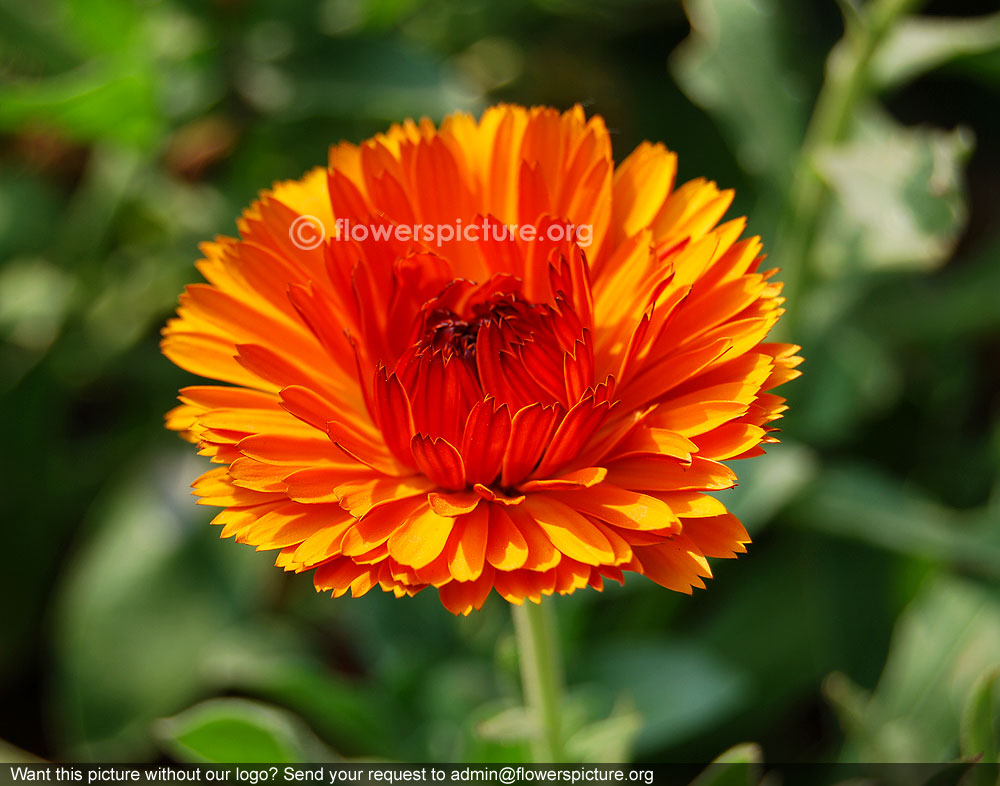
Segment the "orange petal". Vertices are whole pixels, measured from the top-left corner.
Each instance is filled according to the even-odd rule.
[[[348,559],[340,558],[318,567],[314,575],[314,583],[317,591],[332,591],[335,598],[343,595],[359,577],[365,575],[370,577],[372,573],[371,567],[359,565]]]
[[[347,456],[367,465],[378,472],[385,475],[399,476],[409,474],[413,470],[399,462],[386,450],[380,445],[358,434],[351,425],[338,421],[331,420],[326,425],[326,430],[330,438]]]
[[[240,458],[232,463],[229,468],[230,479],[234,485],[253,490],[264,492],[284,492],[284,484],[281,477],[287,473],[281,468],[246,458]]]
[[[580,512],[622,528],[642,530],[680,529],[680,522],[667,504],[653,496],[630,490],[606,482],[590,489],[569,493],[556,493],[549,495],[559,501],[574,508]]]
[[[748,405],[732,401],[715,401],[704,400],[681,407],[661,406],[651,417],[651,421],[658,427],[688,437],[694,437],[712,430],[724,423],[735,419],[746,413]]]
[[[296,547],[294,552],[291,556],[290,563],[296,565],[299,570],[308,569],[341,553],[341,545],[346,534],[354,525],[354,518],[346,514],[340,524],[330,524],[309,537]]]
[[[702,578],[710,578],[712,574],[704,555],[692,541],[683,535],[678,535],[658,545],[652,546],[636,547],[634,551],[644,574],[658,584],[675,591],[691,594],[693,587],[706,588]]]
[[[312,434],[304,432],[255,434],[245,437],[237,443],[236,447],[243,455],[266,463],[281,465],[314,466],[320,464],[343,464],[347,457],[329,439],[326,435],[314,430]],[[369,471],[367,467],[359,463],[355,465],[360,472]]]
[[[725,514],[704,518],[685,519],[683,523],[685,535],[689,537],[705,555],[710,557],[731,558],[737,554],[746,552],[746,545],[752,541],[741,523],[731,514]]]
[[[555,406],[544,406],[536,402],[516,412],[512,420],[511,437],[502,463],[501,486],[512,487],[534,469],[555,427],[558,411]]]
[[[501,571],[509,571],[522,567],[525,563],[529,554],[528,544],[523,534],[504,510],[491,504],[487,509],[489,513],[488,535],[485,556],[489,564]]]
[[[490,528],[490,506],[482,505],[471,512],[457,517],[454,523],[453,528],[443,552],[451,575],[457,582],[468,582],[476,580],[483,572]]]
[[[473,485],[478,483],[489,485],[499,473],[511,432],[511,419],[508,407],[504,404],[499,405],[491,397],[473,405],[467,418],[462,439],[461,453],[465,466],[465,472],[468,484]]]
[[[613,208],[612,224],[622,236],[629,237],[648,227],[663,205],[673,186],[677,165],[676,154],[667,151],[663,145],[643,142],[616,168],[614,175]]]
[[[164,337],[160,344],[162,353],[180,368],[200,376],[249,388],[276,393],[281,387],[259,377],[236,362],[236,350],[232,341],[211,335],[183,330],[180,320],[171,320],[164,330]]]
[[[520,505],[526,499],[525,495],[509,496],[501,490],[490,488],[480,484],[475,484],[474,489],[475,493],[485,500],[499,505],[510,506]]]
[[[454,518],[439,515],[428,506],[413,513],[406,520],[389,538],[388,545],[390,555],[402,564],[418,568],[424,567],[441,554],[454,525]]]
[[[428,501],[432,509],[440,515],[454,517],[469,513],[474,510],[482,499],[479,495],[472,491],[460,491],[451,493],[429,492]]]
[[[356,521],[355,525],[345,536],[342,546],[343,554],[352,557],[358,557],[385,543],[396,529],[414,512],[424,505],[425,501],[419,498],[393,501],[371,511]]]
[[[284,478],[285,492],[290,499],[305,503],[322,503],[339,502],[344,495],[336,490],[345,483],[355,483],[366,480],[373,481],[379,477],[371,469],[359,464],[334,464],[322,466],[310,467],[286,474]]]
[[[410,442],[415,430],[408,397],[396,374],[387,375],[385,368],[375,371],[373,390],[376,418],[388,448],[401,463],[409,466],[412,462],[412,454],[410,450]]]
[[[187,386],[181,389],[179,398],[186,403],[194,405],[202,409],[231,409],[240,408],[263,409],[272,409],[277,407],[278,401],[274,394],[240,387],[206,386]]]
[[[434,488],[433,482],[426,478],[415,475],[408,477],[380,477],[364,478],[342,482],[335,490],[340,499],[341,506],[357,517],[364,516],[370,511],[388,502],[416,497],[423,498],[424,493]]]
[[[725,460],[742,454],[759,444],[766,436],[765,429],[755,425],[736,422],[725,424],[697,439],[700,450],[700,455],[716,460]]]
[[[724,504],[716,498],[704,493],[687,491],[678,492],[661,492],[654,495],[666,504],[675,515],[683,519],[709,517],[721,515],[727,512]],[[685,521],[685,534],[691,534],[686,531],[687,524]]]
[[[439,595],[443,605],[454,614],[461,614],[467,616],[473,610],[477,610],[481,608],[493,587],[493,580],[494,572],[493,567],[487,566],[475,580],[463,581],[453,581],[439,587]]]
[[[517,490],[525,492],[548,491],[571,491],[589,488],[603,482],[607,474],[607,470],[602,467],[587,467],[560,476],[555,478],[529,481],[520,485]]]
[[[343,525],[346,515],[337,505],[323,506],[306,506],[291,502],[275,509],[258,519],[247,531],[244,541],[260,550],[274,549],[299,544],[325,528]]]
[[[606,401],[597,403],[592,395],[583,399],[570,410],[559,425],[551,441],[547,446],[538,467],[533,474],[542,477],[550,474],[570,461],[579,454],[587,442],[602,424],[615,405]]]
[[[690,461],[692,453],[698,452],[699,446],[680,433],[664,428],[642,424],[635,429],[610,452],[610,459],[649,455],[662,455],[676,458],[684,462]]]
[[[195,495],[200,497],[198,504],[210,505],[222,507],[242,507],[270,502],[281,499],[284,495],[255,491],[235,486],[228,477],[228,468],[225,467],[211,470],[198,478],[192,485]]]
[[[413,436],[410,442],[411,451],[418,468],[429,478],[437,484],[448,489],[459,490],[465,488],[465,475],[464,464],[461,456],[454,446],[442,438],[433,438],[420,434]]]
[[[730,488],[735,485],[736,475],[727,466],[710,460],[694,457],[689,465],[666,457],[647,456],[617,460],[608,465],[608,481],[614,484],[651,491],[716,490]]]
[[[613,563],[615,559],[615,553],[607,539],[590,521],[570,507],[547,495],[532,495],[526,500],[525,507],[554,546],[569,557],[589,565]]]

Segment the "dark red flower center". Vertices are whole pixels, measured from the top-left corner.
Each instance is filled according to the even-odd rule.
[[[594,384],[593,350],[589,332],[561,289],[553,293],[550,303],[533,302],[524,296],[520,279],[498,274],[482,285],[460,279],[449,283],[438,295],[423,303],[415,315],[410,340],[393,365],[377,369],[374,390],[379,423],[390,449],[404,464],[415,464],[443,485],[452,488],[494,481],[500,471],[499,457],[503,455],[514,415],[528,407],[537,425],[520,436],[544,443],[565,415],[586,397],[588,409],[601,405]],[[536,459],[507,472],[508,478],[521,479],[536,463]],[[498,454],[488,460],[481,455],[488,442],[498,440]],[[457,469],[460,455],[465,459],[464,477]],[[602,385],[600,399],[605,400],[609,391]],[[444,473],[437,464],[457,467]]]

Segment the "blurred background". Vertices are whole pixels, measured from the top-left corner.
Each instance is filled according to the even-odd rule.
[[[566,710],[575,756],[589,760],[707,761],[739,742],[759,743],[767,761],[946,760],[995,746],[1000,654],[1000,169],[1000,17],[992,0],[857,3],[828,0],[508,0],[295,0],[0,0],[0,410],[3,414],[3,559],[0,586],[0,759],[27,755],[78,761],[275,761],[377,756],[401,760],[512,761],[527,755],[516,712],[520,686],[509,610],[494,596],[481,614],[455,619],[429,594],[401,601],[376,591],[357,601],[315,595],[308,577],[285,577],[269,555],[223,541],[188,492],[203,463],[161,423],[179,388],[193,380],[158,354],[158,331],[194,272],[198,241],[235,232],[235,218],[263,187],[325,162],[327,145],[341,139],[358,141],[404,117],[479,110],[496,100],[584,107],[607,118],[619,161],[642,139],[662,141],[680,154],[680,179],[705,176],[738,191],[730,216],[746,214],[788,283],[790,312],[782,336],[805,346],[805,376],[781,391],[791,399],[781,444],[760,459],[736,465],[742,485],[724,495],[755,538],[746,558],[718,563],[708,590],[682,597],[634,576],[624,587],[557,600],[570,694]],[[824,67],[846,26],[854,32]]]

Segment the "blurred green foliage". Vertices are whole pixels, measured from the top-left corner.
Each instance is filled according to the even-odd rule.
[[[267,556],[220,541],[186,491],[201,464],[159,424],[186,376],[158,356],[157,331],[193,270],[197,241],[234,231],[234,218],[260,188],[324,161],[329,142],[362,138],[403,117],[478,110],[495,100],[584,106],[607,117],[619,159],[644,137],[662,141],[680,153],[681,177],[707,176],[739,191],[733,213],[748,214],[789,284],[788,338],[805,345],[806,375],[792,386],[782,445],[738,469],[742,485],[724,496],[755,536],[749,556],[718,567],[709,591],[682,598],[644,582],[558,600],[571,695],[566,708],[570,752],[580,759],[713,760],[739,765],[705,772],[701,783],[756,783],[761,761],[930,760],[997,755],[1000,648],[1000,375],[1000,145],[1000,17],[987,1],[842,3],[784,0],[511,0],[302,0],[0,0],[0,393],[4,415],[5,564],[0,573],[0,739],[34,755],[71,760],[289,761],[374,756],[406,760],[511,761],[528,757],[509,610],[496,599],[469,619],[454,619],[430,596],[402,602],[375,592],[358,601],[314,596],[309,579],[282,576]]]

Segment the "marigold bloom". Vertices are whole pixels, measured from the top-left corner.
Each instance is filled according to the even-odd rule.
[[[513,604],[616,580],[633,570],[670,589],[689,593],[712,573],[705,557],[733,557],[750,541],[742,525],[711,492],[732,487],[737,477],[722,461],[759,455],[785,405],[770,389],[796,376],[797,346],[762,342],[782,313],[781,285],[760,271],[760,239],[742,239],[744,219],[718,224],[733,196],[700,178],[675,188],[675,154],[645,142],[615,169],[604,121],[582,112],[497,105],[477,120],[457,113],[440,124],[406,122],[359,145],[341,143],[331,149],[329,165],[266,191],[238,222],[241,239],[222,237],[204,245],[199,269],[210,283],[189,285],[164,333],[163,352],[183,369],[230,385],[186,387],[168,420],[218,465],[193,484],[201,503],[221,507],[222,536],[279,553],[276,564],[290,571],[313,570],[316,589],[360,596],[376,585],[401,597],[434,586],[449,611],[466,614],[482,605],[492,588]],[[393,232],[381,238],[337,231],[338,222],[370,229],[469,224],[484,230],[531,226],[537,238],[483,230],[475,240]],[[304,217],[327,235],[308,245],[295,235]]]

